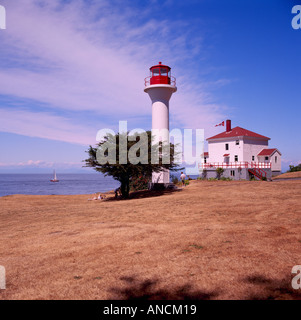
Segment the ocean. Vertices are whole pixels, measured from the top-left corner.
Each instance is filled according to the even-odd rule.
[[[63,174],[57,173],[57,177],[60,181],[56,183],[49,181],[54,178],[52,173],[50,174],[0,174],[0,197],[8,195],[18,194],[35,195],[64,195],[87,194],[92,194],[98,192],[104,192],[116,189],[120,184],[111,177],[104,177],[101,173],[81,174]]]

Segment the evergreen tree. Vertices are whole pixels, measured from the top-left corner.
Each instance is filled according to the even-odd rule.
[[[175,146],[172,144],[162,146],[162,144],[152,144],[152,138],[151,131],[147,131],[144,135],[140,133],[136,133],[130,136],[125,133],[113,135],[109,134],[104,137],[103,141],[99,142],[95,148],[90,146],[87,152],[90,158],[83,160],[86,164],[85,167],[91,167],[98,172],[102,173],[106,176],[111,176],[116,180],[120,182],[121,193],[123,198],[128,198],[130,191],[130,184],[133,179],[146,179],[151,182],[152,172],[159,172],[165,169],[172,171],[176,171],[183,170],[175,162]]]

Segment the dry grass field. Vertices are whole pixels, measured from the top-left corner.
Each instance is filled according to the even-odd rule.
[[[91,195],[67,196],[29,196],[17,195],[0,198],[0,264],[6,267],[7,289],[0,291],[0,299],[301,299],[301,290],[291,289],[292,271],[293,265],[301,265],[301,180],[275,182],[247,181],[194,181],[183,190],[150,196],[140,192],[132,199],[126,200],[86,201]]]
[[[298,172],[292,172],[284,173],[273,178],[273,180],[282,179],[301,179],[301,171],[296,171]]]

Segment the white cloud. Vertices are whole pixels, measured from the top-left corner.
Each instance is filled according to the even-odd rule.
[[[96,130],[95,130],[86,126],[73,124],[66,118],[49,113],[43,112],[33,112],[26,110],[18,109],[1,109],[0,131],[5,132],[9,132],[32,137],[37,137],[54,140],[63,141],[84,145],[95,144],[96,142]]]
[[[80,162],[49,162],[41,160],[29,160],[24,162],[4,163],[0,163],[0,167],[13,168],[52,168],[61,169],[68,168],[66,169],[74,168],[81,169],[84,163]]]
[[[178,91],[171,100],[172,127],[201,128],[209,129],[208,134],[215,132],[214,125],[225,117],[225,106],[214,103],[214,99],[205,83],[200,83],[193,67],[193,57],[202,58],[202,37],[192,34],[191,28],[182,21],[157,20],[149,18],[149,8],[143,11],[123,6],[116,10],[109,1],[87,2],[76,0],[63,4],[58,0],[45,1],[25,0],[16,0],[5,4],[9,15],[8,27],[3,36],[1,47],[7,63],[1,68],[0,79],[0,94],[20,99],[30,99],[39,104],[48,105],[44,112],[23,109],[17,112],[2,108],[0,130],[31,136],[84,144],[94,143],[94,134],[99,128],[91,128],[86,124],[78,125],[76,112],[69,120],[60,115],[60,110],[85,111],[93,117],[110,117],[111,123],[130,118],[138,124],[139,119],[151,115],[150,100],[143,90],[143,80],[148,74],[148,67],[160,59],[172,66],[178,81]],[[224,84],[228,81],[216,79],[218,85]],[[139,19],[146,22],[135,23]]]

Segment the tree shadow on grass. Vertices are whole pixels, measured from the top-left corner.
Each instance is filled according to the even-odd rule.
[[[110,289],[113,295],[110,299],[119,300],[209,300],[218,296],[218,293],[214,291],[210,292],[205,291],[193,290],[191,285],[187,284],[185,285],[172,288],[164,289],[157,289],[156,286],[159,282],[158,280],[146,280],[140,281],[132,277],[122,277],[119,279],[126,283],[126,287],[118,288],[115,287]]]
[[[164,195],[168,195],[183,191],[181,190],[183,189],[168,189],[166,190],[157,190],[159,191],[151,190],[145,190],[133,192],[131,192],[128,199],[123,199],[120,197],[117,198],[117,199],[114,197],[107,198],[106,201],[117,201],[121,200],[140,199],[147,198],[158,197]]]
[[[294,290],[291,285],[291,278],[283,279],[270,279],[265,277],[261,275],[255,274],[257,275],[248,276],[242,280],[246,282],[254,285],[260,287],[260,293],[256,292],[257,293],[250,293],[246,299],[249,300],[301,300],[301,294],[300,290]]]

